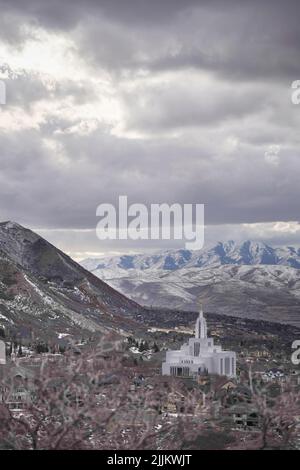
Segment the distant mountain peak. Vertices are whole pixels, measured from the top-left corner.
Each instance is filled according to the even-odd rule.
[[[274,248],[261,241],[246,240],[241,242],[237,242],[233,240],[224,241],[220,241],[216,244],[200,250],[191,251],[187,250],[168,250],[153,254],[144,254],[132,255],[128,258],[121,256],[106,258],[101,258],[101,260],[83,260],[81,264],[91,271],[95,271],[98,269],[133,269],[174,271],[183,268],[200,268],[212,266],[229,265],[277,265],[290,266],[300,270],[300,250],[293,247]],[[123,263],[125,258],[128,263]]]
[[[101,260],[101,268],[97,268],[97,261],[89,260],[89,266],[83,264],[95,274],[138,302],[144,305],[188,310],[197,310],[200,298],[205,304],[208,312],[231,315],[287,323],[300,326],[300,250],[292,247],[272,247],[263,242],[250,240],[238,242],[232,240],[217,243],[198,251],[190,251],[183,256],[181,250],[170,250],[150,255],[146,254],[135,255],[131,258],[130,269],[126,269],[118,257]]]
[[[8,220],[10,221],[6,221],[0,222],[0,227],[2,227],[8,229],[14,229],[25,230],[25,228],[21,225],[14,221]]]

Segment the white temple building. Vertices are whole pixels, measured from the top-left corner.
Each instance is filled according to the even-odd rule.
[[[231,351],[224,351],[221,346],[215,345],[213,338],[207,337],[207,324],[203,314],[202,306],[195,327],[195,338],[190,338],[188,343],[184,344],[179,350],[170,350],[166,352],[166,360],[162,364],[162,374],[187,377],[193,377],[205,373],[223,375],[230,377],[236,377],[236,353]]]

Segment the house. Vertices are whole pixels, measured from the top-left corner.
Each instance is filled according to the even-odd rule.
[[[6,351],[4,342],[0,340],[0,403],[4,403],[13,411],[24,410],[33,399],[34,395],[34,381],[35,373],[31,370],[20,365],[16,362],[10,361],[9,364],[6,360]]]
[[[235,405],[229,408],[224,411],[224,415],[231,419],[235,425],[239,428],[245,429],[250,428],[258,428],[260,423],[260,417],[258,411],[251,405],[247,403],[240,403],[242,404]]]
[[[34,393],[34,372],[12,363],[0,367],[0,402],[4,403],[13,411],[24,410],[33,399]]]
[[[217,397],[223,396],[227,394],[232,391],[236,390],[238,386],[236,382],[232,379],[228,379],[227,377],[221,376],[223,377],[218,377],[213,385],[213,388],[215,393]]]
[[[262,376],[263,380],[268,381],[274,381],[272,380],[280,381],[284,381],[286,378],[284,372],[281,370],[276,368],[272,368],[272,369],[265,371],[265,372]]]
[[[175,391],[168,394],[167,400],[162,404],[162,411],[166,413],[190,413],[194,415],[198,413],[202,410],[203,412],[205,405],[205,393],[202,394],[200,400],[196,403],[190,403],[187,398],[185,394],[178,391]]]

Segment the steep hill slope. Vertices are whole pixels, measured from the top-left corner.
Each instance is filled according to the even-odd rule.
[[[21,330],[26,335],[60,337],[66,334],[77,335],[90,332],[102,332],[112,330],[120,332],[121,330],[130,331],[142,327],[133,320],[134,315],[142,309],[139,305],[127,298],[87,271],[62,252],[33,232],[15,223],[9,222],[0,223],[0,324],[12,330]]]

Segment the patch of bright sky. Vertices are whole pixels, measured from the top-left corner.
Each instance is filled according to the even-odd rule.
[[[62,35],[47,32],[41,29],[35,29],[32,31],[32,37],[25,41],[23,48],[16,48],[6,43],[0,44],[0,59],[2,63],[7,63],[13,69],[24,69],[28,71],[40,72],[55,77],[57,80],[66,78],[75,77],[78,79],[83,79],[87,77],[87,73],[86,68],[76,53],[76,47],[72,40]]]
[[[300,233],[300,225],[298,221],[287,221],[289,222],[281,221],[277,221],[279,222],[243,224],[240,226],[248,230],[251,238],[251,231],[253,236],[254,234],[256,237],[263,236],[267,238],[269,236],[274,236],[274,232],[277,233],[281,233],[294,234],[298,232]]]
[[[0,44],[0,62],[9,66],[12,71],[24,71],[37,77],[49,92],[49,99],[42,99],[32,104],[29,111],[21,107],[10,107],[8,102],[6,109],[2,109],[0,116],[0,128],[8,131],[30,128],[36,128],[45,121],[47,115],[69,120],[72,124],[64,131],[70,133],[75,132],[86,134],[94,130],[98,122],[113,127],[122,119],[122,113],[113,83],[105,71],[94,74],[80,57],[72,40],[60,35],[46,32],[37,28],[34,32],[34,37],[26,41],[22,49],[18,49],[6,44]],[[94,93],[90,102],[75,103],[72,96],[59,97],[55,100],[55,85],[67,80],[82,84],[83,88],[86,82],[87,89],[93,89]]]

